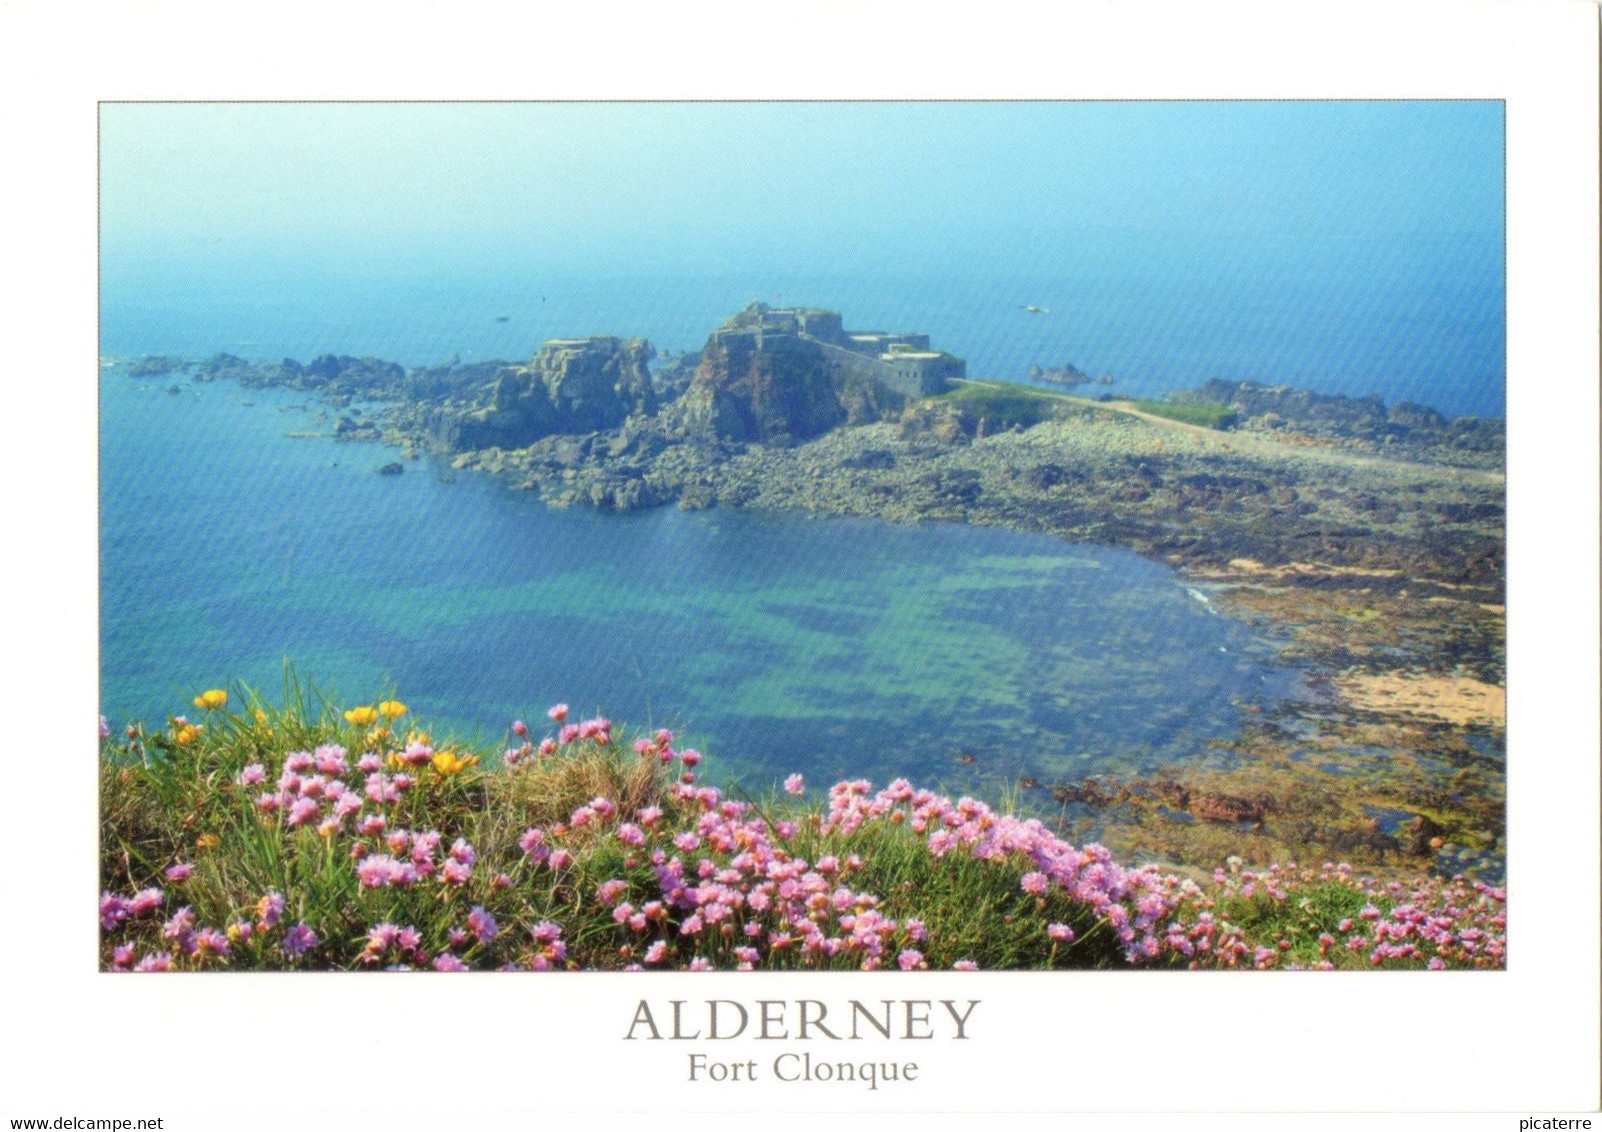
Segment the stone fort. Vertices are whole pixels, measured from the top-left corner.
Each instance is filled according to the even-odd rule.
[[[930,348],[929,335],[844,329],[840,312],[809,308],[774,308],[755,302],[714,331],[708,344],[727,349],[732,369],[744,369],[752,353],[820,356],[831,368],[843,374],[868,380],[908,397],[923,397],[944,391],[950,378],[963,378],[966,373],[964,360]]]

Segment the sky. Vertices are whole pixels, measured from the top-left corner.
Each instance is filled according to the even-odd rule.
[[[1502,227],[1502,105],[1496,102],[1046,103],[104,104],[101,111],[102,248],[108,272],[179,260],[194,270],[243,262],[335,262],[355,257],[380,270],[430,272],[529,256],[590,265],[616,257],[707,271],[750,257],[824,258],[842,247],[865,256],[968,256],[1007,242],[1080,236],[1141,242],[1239,239],[1412,240],[1499,238]]]

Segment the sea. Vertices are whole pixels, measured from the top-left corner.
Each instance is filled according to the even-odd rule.
[[[304,393],[128,376],[127,362],[147,354],[308,360],[318,353],[372,354],[410,365],[530,356],[546,337],[641,335],[668,353],[697,349],[715,325],[752,300],[840,309],[848,328],[925,332],[979,376],[1021,379],[1032,365],[1070,364],[1114,379],[1109,391],[1150,396],[1218,376],[1427,403],[1451,415],[1503,415],[1501,288],[1484,284],[1499,248],[1447,249],[1434,272],[1385,275],[1385,256],[1308,264],[1277,245],[1244,250],[1219,271],[1175,273],[1112,260],[1018,267],[999,263],[875,273],[832,268],[694,274],[542,272],[526,265],[368,277],[339,269],[245,268],[225,281],[112,273],[102,286],[100,404],[101,710],[115,725],[183,713],[198,690],[223,685],[281,700],[286,681],[308,681],[334,705],[398,697],[435,730],[498,749],[517,718],[541,728],[553,703],[637,728],[667,727],[705,753],[715,778],[761,792],[796,771],[815,781],[895,777],[998,798],[1024,777],[1063,782],[1101,773],[1138,774],[1207,757],[1251,712],[1317,694],[1270,640],[1220,614],[1184,574],[1118,549],[984,527],[717,509],[616,514],[557,507],[427,457],[396,477],[375,474],[396,453],[377,445],[334,442],[331,411]]]

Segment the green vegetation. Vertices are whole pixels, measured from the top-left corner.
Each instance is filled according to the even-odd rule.
[[[1184,423],[1220,430],[1227,430],[1239,423],[1239,413],[1230,406],[1214,402],[1185,402],[1162,400],[1139,399],[1128,402],[1134,409],[1154,415]]]
[[[1020,385],[998,382],[965,380],[956,382],[936,398],[959,406],[968,416],[985,419],[990,432],[1006,430],[1014,427],[1027,428],[1054,415],[1060,402],[1056,397]]]
[[[159,731],[132,724],[117,738],[101,723],[101,962],[111,970],[434,968],[542,970],[589,968],[766,969],[1152,967],[1495,967],[1503,964],[1505,893],[1461,878],[1381,882],[1352,875],[1347,865],[1244,871],[1233,857],[1215,873],[1211,889],[1156,867],[1122,868],[1101,845],[1072,846],[1042,824],[895,781],[876,791],[866,780],[837,782],[815,806],[799,774],[764,799],[737,799],[697,781],[700,753],[675,747],[667,730],[626,739],[604,718],[568,723],[566,705],[551,708],[552,733],[537,741],[520,720],[500,758],[401,726],[410,709],[395,699],[342,710],[294,684],[277,709],[246,689],[210,689],[195,697],[196,717],[175,716]]]

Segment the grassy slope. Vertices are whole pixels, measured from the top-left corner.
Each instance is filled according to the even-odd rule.
[[[1336,869],[1221,870],[1209,890],[1154,869],[1123,870],[1098,847],[1069,847],[1045,829],[967,799],[954,802],[903,784],[837,783],[821,807],[784,794],[735,801],[695,781],[699,755],[675,749],[665,732],[631,741],[595,722],[519,743],[504,759],[434,741],[381,716],[367,722],[294,688],[282,710],[237,689],[227,705],[201,708],[161,729],[104,739],[101,777],[103,962],[111,968],[170,962],[178,968],[585,967],[845,968],[973,964],[986,968],[1335,965],[1344,966],[1501,965],[1501,892],[1428,878],[1386,885]],[[1452,919],[1424,932],[1422,914]]]

